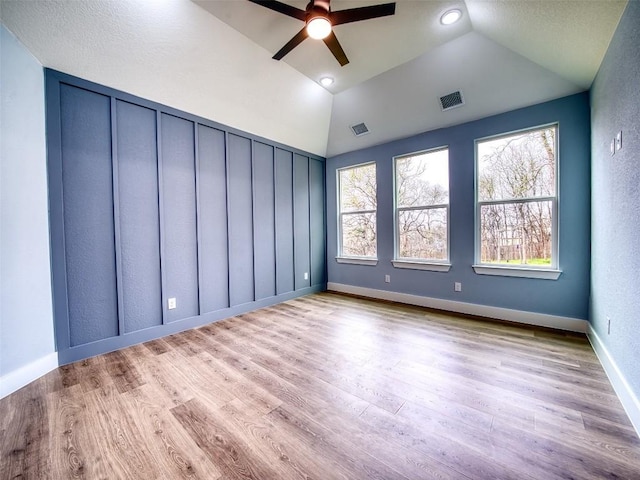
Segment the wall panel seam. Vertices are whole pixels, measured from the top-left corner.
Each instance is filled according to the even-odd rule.
[[[229,140],[229,132],[224,130],[224,138],[225,146],[224,144],[225,158],[225,181],[226,213],[226,236],[227,276],[227,307],[231,308],[231,267],[230,244],[230,196],[229,159],[230,155]]]
[[[162,325],[167,324],[168,320],[165,307],[167,300],[166,295],[167,283],[165,263],[166,262],[165,251],[164,207],[164,189],[163,185],[164,181],[162,141],[162,114],[160,110],[156,110],[156,142],[157,162],[158,176],[157,180],[158,184],[158,205],[159,225],[160,255],[161,285],[161,299]]]
[[[256,199],[255,168],[255,140],[250,139],[250,165],[251,171],[250,175],[252,200],[251,201],[251,226],[252,232],[251,236],[252,242],[252,263],[253,267],[252,271],[253,301],[256,301],[257,293],[256,295],[257,289],[256,284],[257,280],[256,275],[256,231],[255,227]]]
[[[69,317],[66,249],[64,219],[64,212],[62,164],[62,134],[61,109],[60,80],[54,72],[46,71],[46,98],[47,158],[47,168],[49,192],[49,211],[51,260],[52,278],[52,299],[54,314],[54,326],[57,351],[65,350],[71,347]]]
[[[194,134],[194,162],[195,188],[196,226],[196,268],[197,284],[196,288],[198,315],[203,314],[201,287],[202,283],[201,248],[203,247],[201,235],[201,220],[200,173],[199,136],[199,122],[193,122]]]
[[[118,140],[116,106],[117,100],[111,95],[110,102],[111,148],[112,178],[113,206],[114,244],[115,256],[117,312],[118,320],[118,335],[122,335],[126,332],[125,323],[124,295],[123,282],[122,265],[120,208],[118,152]]]

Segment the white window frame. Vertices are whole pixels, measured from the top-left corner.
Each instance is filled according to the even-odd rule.
[[[377,254],[378,233],[377,228],[377,220],[378,216],[377,209],[377,197],[376,200],[376,209],[361,210],[345,212],[342,211],[341,186],[340,173],[345,171],[373,165],[376,173],[376,198],[377,196],[377,186],[378,182],[377,175],[377,167],[376,162],[368,162],[344,167],[336,169],[336,176],[337,214],[338,254],[335,258],[338,263],[364,265],[368,265],[372,266],[377,265],[378,261]],[[349,215],[374,213],[376,216],[376,256],[351,256],[343,254],[343,243],[342,218],[345,213]]]
[[[557,280],[562,272],[559,267],[559,199],[560,195],[559,188],[560,184],[559,151],[560,122],[555,122],[476,139],[474,143],[475,167],[475,262],[472,266],[476,274],[540,279]],[[554,196],[545,196],[502,200],[480,201],[479,196],[478,180],[479,182],[478,145],[482,142],[549,128],[555,128],[554,162],[555,170],[555,177]],[[528,203],[547,201],[552,201],[551,238],[552,243],[551,252],[551,265],[547,267],[543,266],[529,266],[482,263],[481,256],[482,241],[481,236],[481,206],[488,205]]]
[[[449,201],[445,204],[441,204],[421,206],[401,207],[398,206],[397,178],[396,171],[398,161],[410,157],[414,157],[446,150],[447,152],[447,168],[450,172],[449,165],[449,146],[446,145],[430,149],[401,155],[393,157],[393,190],[394,212],[394,258],[391,262],[395,268],[410,269],[440,272],[447,272],[451,269],[450,256],[450,188],[448,188],[448,195]],[[446,242],[447,258],[443,260],[410,258],[400,257],[399,252],[400,237],[399,224],[399,216],[401,211],[436,209],[445,208],[447,221]],[[450,186],[450,178],[448,175],[449,184]]]

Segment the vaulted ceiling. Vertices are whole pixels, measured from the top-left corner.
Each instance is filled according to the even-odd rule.
[[[322,42],[307,39],[280,62],[270,57],[304,26],[301,22],[243,0],[154,0],[28,1],[2,0],[0,4],[1,21],[26,45],[44,66],[57,69],[158,101],[316,154],[331,156],[442,127],[446,127],[589,89],[624,9],[627,0],[398,0],[394,16],[337,26],[334,30],[351,63],[341,68]],[[464,106],[448,111],[440,110],[439,96],[458,90],[463,94]],[[390,0],[331,0],[332,11],[385,2]],[[456,25],[441,25],[440,15],[449,8],[459,8],[464,14]],[[349,125],[365,122],[371,133],[355,138]],[[336,82],[326,89],[317,83],[321,76],[332,76]],[[306,0],[284,0],[303,10]]]

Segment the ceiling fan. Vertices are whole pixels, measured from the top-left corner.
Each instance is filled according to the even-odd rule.
[[[342,67],[350,62],[333,31],[333,27],[338,25],[387,16],[395,14],[395,2],[336,11],[332,11],[330,7],[330,0],[311,0],[304,11],[276,0],[248,0],[251,2],[305,22],[304,28],[299,32],[274,55],[273,59],[280,60],[308,37],[316,39],[322,39]]]

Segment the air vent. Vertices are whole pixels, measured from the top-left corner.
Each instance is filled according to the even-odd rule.
[[[441,106],[442,111],[446,111],[464,105],[464,100],[461,91],[456,91],[449,94],[443,96],[439,98]]]
[[[365,123],[361,123],[354,125],[350,126],[350,127],[353,132],[355,136],[361,136],[369,133],[369,130]]]

